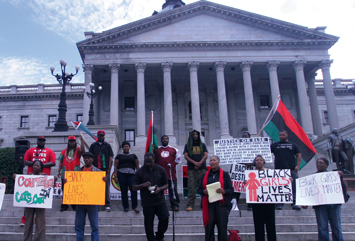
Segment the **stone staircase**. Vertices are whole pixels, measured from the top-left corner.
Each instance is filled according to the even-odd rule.
[[[141,241],[146,240],[143,222],[143,213],[135,214],[132,210],[127,213],[122,211],[121,201],[112,201],[112,212],[99,211],[100,237],[101,240]],[[279,241],[285,240],[317,240],[317,227],[314,212],[311,207],[305,210],[297,211],[290,209],[290,205],[285,205],[284,210],[276,211],[277,237]],[[76,239],[74,227],[75,212],[71,211],[59,212],[61,200],[54,200],[52,209],[46,210],[47,236],[47,240],[60,241],[71,241]],[[175,241],[195,241],[204,240],[204,229],[202,223],[202,213],[200,208],[196,207],[195,211],[189,212],[183,211],[187,200],[183,200],[180,206],[182,210],[174,214],[176,218],[175,235]],[[20,227],[19,223],[23,214],[23,208],[12,207],[13,195],[6,194],[0,215],[0,240],[22,240],[24,227]],[[252,212],[246,210],[246,204],[240,204],[241,211],[231,211],[229,222],[229,230],[239,230],[242,241],[254,240],[254,232]],[[344,240],[355,240],[355,219],[353,218],[355,214],[355,192],[350,192],[351,197],[348,203],[344,204],[342,210],[342,224]],[[170,211],[170,221],[165,240],[173,240],[172,213]],[[90,235],[91,229],[87,218],[86,226],[85,240],[91,240]]]

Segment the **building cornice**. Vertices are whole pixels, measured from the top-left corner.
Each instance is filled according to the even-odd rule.
[[[4,100],[5,99],[34,99],[32,100],[38,99],[42,99],[44,98],[49,99],[54,98],[59,100],[60,96],[60,93],[47,93],[39,94],[31,93],[28,93],[24,94],[0,94],[0,99]],[[84,94],[83,92],[79,93],[67,93],[66,97],[69,98],[83,98]]]

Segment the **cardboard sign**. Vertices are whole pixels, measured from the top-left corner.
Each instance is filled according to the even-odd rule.
[[[343,189],[342,188],[340,177],[338,172],[323,172],[296,179],[296,205],[305,205],[310,206],[326,204],[340,204],[344,203]]]
[[[245,177],[247,181],[246,185],[246,197],[247,203],[293,203],[292,188],[292,184],[290,179],[291,175],[291,171],[288,169],[269,169],[267,170],[251,170],[245,171]]]
[[[30,175],[16,175],[14,193],[13,206],[17,207],[38,208],[52,208],[53,192],[54,180],[54,176]]]
[[[245,178],[245,171],[248,170],[253,170],[254,168],[254,166],[249,166],[242,164],[232,164],[230,170],[230,177],[234,188],[234,192],[243,193],[247,192],[246,191],[244,182]]]
[[[265,137],[261,137],[257,138],[223,139],[213,140],[214,144],[214,153],[219,156],[220,160],[220,165],[226,164],[243,163],[252,163],[254,159],[257,155],[262,155],[266,162],[272,162],[272,156],[271,154],[269,138]]]
[[[2,206],[5,194],[6,186],[4,183],[0,183],[0,211],[1,211]]]
[[[67,181],[64,185],[63,204],[93,205],[105,205],[105,187],[106,183],[101,179],[106,176],[106,172],[102,171],[71,171],[65,173],[65,177]]]

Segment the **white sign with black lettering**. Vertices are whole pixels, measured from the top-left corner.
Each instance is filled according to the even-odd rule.
[[[242,163],[252,163],[254,159],[257,155],[262,155],[266,162],[272,162],[272,155],[271,155],[269,138],[265,137],[261,137],[257,138],[221,139],[214,140],[214,153],[219,156],[221,165],[227,164]]]

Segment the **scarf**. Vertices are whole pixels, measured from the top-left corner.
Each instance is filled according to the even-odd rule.
[[[209,218],[208,201],[208,195],[204,195],[202,201],[202,205],[203,219],[204,227],[206,227],[209,222]],[[224,185],[223,172],[222,168],[220,168],[219,172],[219,181],[221,184],[221,188],[224,189]],[[203,180],[202,184],[203,186],[204,191],[206,188],[208,177],[211,170],[211,169],[207,171],[203,179]],[[223,205],[224,203],[224,194],[222,200],[220,200],[220,205]]]

